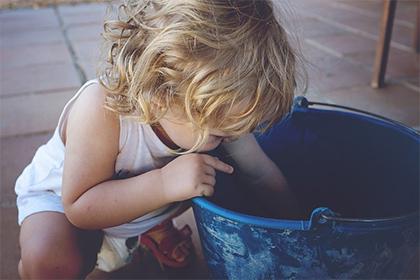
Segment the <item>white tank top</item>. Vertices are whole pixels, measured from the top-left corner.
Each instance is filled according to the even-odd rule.
[[[120,116],[120,128],[119,151],[116,159],[115,170],[115,177],[121,179],[141,174],[162,167],[171,161],[175,157],[170,152],[167,146],[162,143],[149,125],[141,124],[132,118]],[[64,159],[65,147],[61,137],[71,108],[76,100],[86,87],[94,83],[98,83],[97,78],[86,82],[77,92],[73,98],[66,104],[61,115],[53,136],[47,143],[38,149],[31,163],[27,166],[19,177],[16,182],[15,190],[18,196],[39,191],[52,191],[61,197],[61,189]],[[175,203],[156,210],[136,219],[129,223],[110,228],[104,229],[106,233],[114,236],[126,238],[138,235],[146,231],[155,225],[166,219],[177,211],[180,205]]]

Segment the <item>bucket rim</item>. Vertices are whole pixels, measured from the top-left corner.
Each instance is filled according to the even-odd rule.
[[[250,215],[238,212],[221,207],[204,197],[196,197],[192,199],[193,204],[205,209],[225,219],[232,221],[264,228],[272,229],[291,230],[302,230],[306,231],[314,229],[314,223],[311,219],[305,220],[276,219]],[[404,215],[381,218],[364,219],[358,218],[347,218],[336,216],[332,216],[321,214],[321,216],[327,223],[344,228],[352,229],[357,228],[361,229],[365,228],[386,228],[390,227],[394,228],[397,224],[399,225],[411,222],[412,221],[418,221],[420,214],[417,210]],[[317,208],[312,211],[313,213],[322,208]]]
[[[203,197],[196,197],[192,199],[194,205],[207,209],[212,212],[224,218],[229,220],[246,224],[250,224],[256,226],[267,228],[276,229],[284,229],[286,225],[288,229],[299,230],[306,230],[309,226],[309,222],[304,220],[294,220],[278,219],[262,217],[245,214],[231,210],[221,207],[214,203]]]
[[[391,119],[375,114],[346,106],[308,101],[304,96],[296,96],[294,102],[294,106],[288,117],[292,117],[293,114],[300,113],[317,113],[345,115],[345,116],[364,120],[377,125],[386,126],[403,134],[420,143],[420,132],[409,126]],[[204,208],[224,218],[232,221],[266,228],[275,229],[308,230],[313,228],[310,216],[307,220],[300,220],[278,219],[262,217],[245,214],[224,208],[210,201],[204,197],[196,197],[192,199],[194,205]],[[370,218],[350,218],[333,215],[333,216],[322,214],[322,219],[331,224],[335,224],[341,227],[350,228],[354,228],[356,224],[361,227],[365,227],[369,228],[373,227],[381,228],[392,227],[393,224],[403,224],[413,221],[418,221],[420,214],[419,210],[402,215],[386,217]],[[312,214],[317,209],[312,209]]]

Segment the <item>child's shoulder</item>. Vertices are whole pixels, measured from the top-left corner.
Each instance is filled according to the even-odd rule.
[[[63,200],[65,204],[72,203],[83,193],[93,186],[111,178],[114,172],[114,167],[119,151],[119,119],[117,115],[105,108],[106,92],[96,83],[92,83],[81,88],[78,92],[67,117],[65,151],[63,170],[62,188],[63,192]]]
[[[89,131],[91,135],[96,135],[119,136],[119,115],[106,108],[105,104],[107,93],[106,89],[102,87],[99,83],[89,83],[89,85],[85,86],[73,105],[69,113],[65,130],[66,132],[64,138],[67,138],[67,134],[73,130],[73,132],[78,131]]]

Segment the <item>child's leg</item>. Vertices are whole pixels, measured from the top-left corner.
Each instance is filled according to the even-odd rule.
[[[140,236],[140,244],[150,249],[160,263],[172,267],[182,267],[188,264],[191,259],[191,253],[193,253],[193,246],[191,238],[191,230],[189,226],[184,226],[180,231],[173,226],[172,219],[173,219],[182,214],[191,207],[191,202],[183,202],[180,208],[172,215],[167,219],[154,227]]]
[[[49,279],[68,278],[66,279],[83,277],[93,269],[96,262],[96,255],[101,243],[102,235],[100,231],[87,231],[81,230],[75,227],[69,222],[64,214],[56,212],[41,212],[29,216],[23,221],[20,232],[21,260],[19,264],[19,273],[22,279],[28,278]]]
[[[178,261],[183,261],[190,256],[192,250],[194,250],[192,242],[190,238],[186,238],[186,242],[182,242],[176,246],[172,253],[172,257]],[[184,201],[181,206],[179,210],[172,216],[169,219],[171,220],[181,215],[186,211],[193,205],[190,201]],[[156,239],[160,241],[158,236],[157,235],[155,239]]]

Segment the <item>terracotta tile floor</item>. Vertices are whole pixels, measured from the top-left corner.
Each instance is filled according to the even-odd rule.
[[[87,80],[94,77],[96,56],[95,48],[99,42],[99,32],[101,28],[101,15],[105,14],[106,4],[98,3],[73,6],[53,6],[37,9],[0,10],[0,72],[1,200],[1,220],[0,241],[1,248],[0,279],[18,279],[17,266],[19,258],[17,215],[13,185],[16,178],[29,162],[36,149],[50,137],[61,109],[71,94]],[[337,1],[323,0],[295,0],[287,2],[277,1],[289,10],[286,25],[289,31],[300,39],[303,52],[308,62],[309,84],[307,96],[310,100],[330,102],[366,110],[391,118],[416,128],[420,129],[419,110],[419,54],[414,53],[411,48],[415,18],[415,1],[398,1],[392,45],[386,78],[387,84],[384,89],[372,89],[369,85],[382,7],[382,0],[361,1],[341,0]],[[104,275],[97,271],[91,274],[92,278],[204,278],[208,275],[204,262],[199,258],[196,264],[181,272],[160,272],[159,267],[148,254],[142,256],[142,261],[111,275]],[[185,223],[195,224],[190,210],[177,221],[181,225]],[[194,238],[197,250],[201,249],[195,232]],[[89,20],[83,14],[93,15]]]

